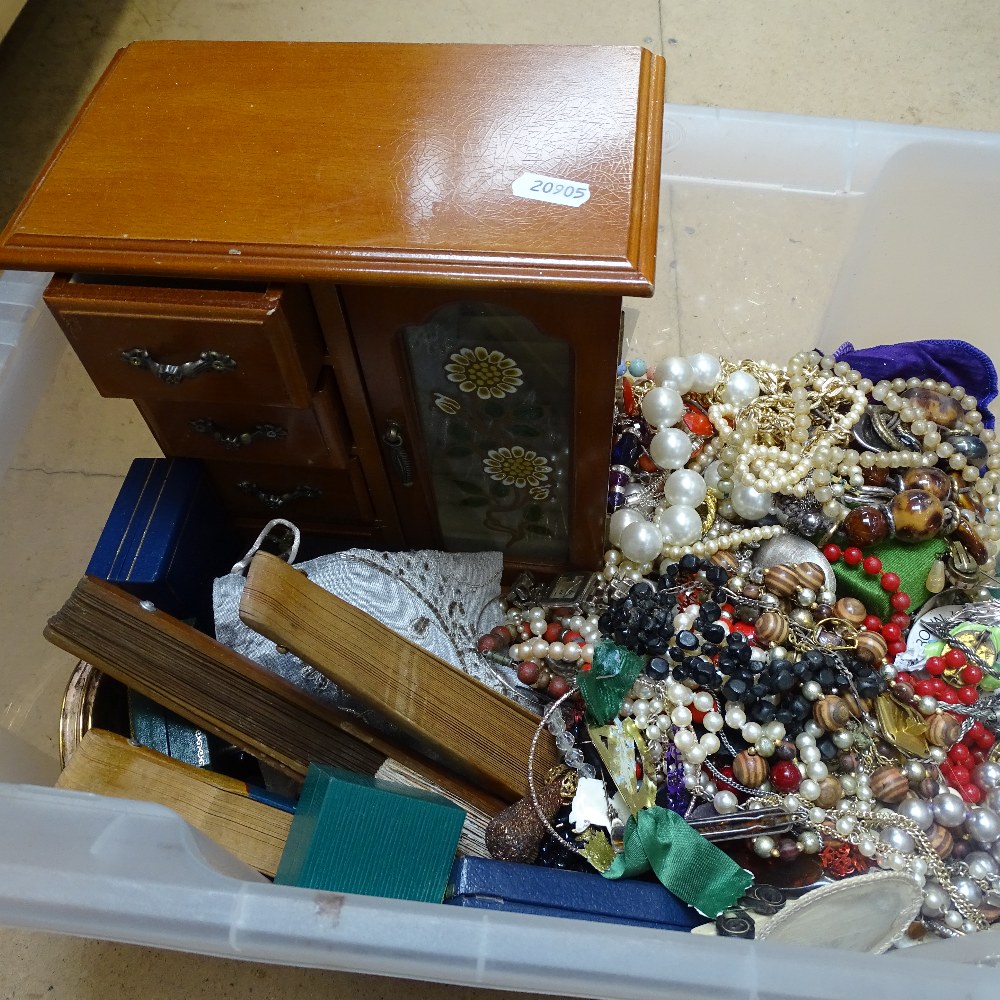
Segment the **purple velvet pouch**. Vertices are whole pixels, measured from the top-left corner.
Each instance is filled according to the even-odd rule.
[[[867,378],[873,380],[918,377],[943,381],[953,386],[961,386],[977,399],[985,427],[993,427],[994,418],[987,408],[997,395],[998,385],[996,369],[991,359],[979,348],[960,340],[924,340],[856,350],[850,342],[843,343],[834,353],[835,360],[845,361]]]

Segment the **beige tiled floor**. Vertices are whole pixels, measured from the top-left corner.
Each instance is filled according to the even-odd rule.
[[[628,0],[320,0],[239,2],[228,0],[32,0],[0,50],[0,217],[7,217],[116,47],[135,38],[161,37],[602,43],[643,44],[667,55],[670,102],[1000,131],[1000,7],[991,0],[863,0],[823,5],[805,0]],[[71,660],[43,642],[40,629],[77,581],[131,457],[156,451],[129,403],[99,399],[73,357],[67,353],[0,488],[0,632],[4,637],[0,693],[0,728],[20,737],[54,765],[59,701]],[[486,991],[243,964],[10,930],[0,931],[0,999],[138,997],[149,998],[339,996],[487,996]],[[639,320],[651,323],[656,346],[670,346],[673,325],[656,320],[657,299]]]

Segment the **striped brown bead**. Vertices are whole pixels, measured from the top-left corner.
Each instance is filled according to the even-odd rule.
[[[840,695],[853,718],[861,718],[864,713],[870,710],[870,701],[858,698],[853,692],[847,691]]]
[[[739,574],[740,570],[740,563],[738,558],[729,550],[721,550],[709,556],[709,562],[717,566],[724,568],[731,575]]]
[[[815,563],[807,562],[795,565],[793,568],[799,580],[800,585],[817,592],[825,588],[826,582],[826,575],[822,567]]]
[[[947,859],[951,855],[954,844],[953,837],[948,829],[935,823],[925,833],[931,848],[941,860]]]
[[[795,568],[791,566],[779,565],[770,567],[764,571],[763,580],[765,587],[773,594],[780,597],[792,597],[802,586]]]
[[[755,626],[756,639],[763,645],[770,646],[781,645],[787,638],[789,631],[788,624],[784,617],[774,612],[764,612],[757,620]]]
[[[742,751],[733,759],[733,775],[739,783],[749,788],[757,788],[761,786],[769,779],[769,767],[765,759],[756,754],[752,754],[748,751]]]
[[[859,658],[870,664],[879,665],[885,660],[888,651],[886,641],[880,634],[865,631],[858,634],[856,651]]]
[[[940,747],[951,747],[959,738],[961,734],[961,723],[951,715],[947,713],[933,714],[927,721],[926,737],[929,742]]]
[[[846,726],[851,718],[851,713],[842,698],[834,695],[828,695],[813,704],[813,715],[815,722],[828,732],[833,732]]]
[[[888,804],[896,804],[902,801],[909,791],[909,781],[905,774],[897,767],[890,765],[879,768],[872,772],[870,779],[871,794],[878,800]]]
[[[867,616],[867,610],[862,602],[856,598],[850,597],[843,597],[838,600],[834,606],[834,612],[838,617],[855,625],[860,625]]]

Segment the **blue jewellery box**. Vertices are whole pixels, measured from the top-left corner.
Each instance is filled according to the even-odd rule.
[[[708,921],[658,883],[632,880],[609,880],[600,875],[470,857],[456,860],[452,870],[445,901],[449,905],[631,925],[678,931],[687,931]]]
[[[190,620],[203,627],[211,625],[212,579],[228,572],[238,546],[200,462],[188,458],[136,459],[125,478],[86,571],[88,575],[107,580],[179,619]]]

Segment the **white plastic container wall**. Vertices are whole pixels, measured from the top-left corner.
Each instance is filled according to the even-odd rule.
[[[1000,935],[995,931],[871,957],[818,948],[793,948],[581,922],[334,894],[269,885],[161,807],[14,784],[39,778],[23,768],[34,762],[3,744],[0,795],[0,923],[235,958],[534,992],[613,998],[830,998],[904,994],[908,1000],[997,996]],[[849,339],[860,345],[939,335],[969,340],[996,356],[1000,339],[993,331],[1000,289],[991,272],[1000,253],[1000,135],[667,106],[656,297],[626,311],[626,353],[655,360],[668,353],[712,350],[731,356],[784,361],[806,342],[830,349]]]

